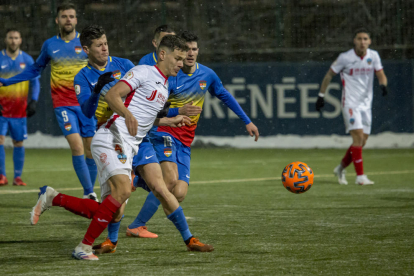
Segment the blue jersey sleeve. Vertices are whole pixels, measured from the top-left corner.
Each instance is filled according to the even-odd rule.
[[[124,59],[124,63],[125,71],[127,72],[134,67],[136,66],[129,60],[128,59]]]
[[[41,52],[36,62],[29,66],[27,66],[25,70],[19,74],[11,78],[7,79],[0,79],[0,82],[4,84],[3,85],[7,86],[18,83],[24,81],[30,80],[34,78],[39,77],[43,69],[46,67],[50,60],[50,58],[47,52],[48,44],[47,40],[43,45],[41,51]]]
[[[229,108],[247,125],[247,124],[251,123],[251,121],[247,115],[245,113],[239,104],[231,94],[226,90],[222,84],[222,83],[218,76],[213,72],[213,81],[209,88],[210,93],[218,98]]]
[[[74,81],[75,89],[75,93],[76,91],[78,101],[82,111],[86,117],[91,118],[94,116],[98,103],[100,94],[93,93],[93,92],[86,77],[81,70],[75,77]]]
[[[39,97],[40,91],[40,86],[39,77],[37,77],[35,78],[30,80],[30,88],[29,92],[31,96],[31,99],[37,101]],[[30,66],[34,64],[34,60],[33,59],[30,55],[26,54],[25,55],[25,60],[26,64]]]

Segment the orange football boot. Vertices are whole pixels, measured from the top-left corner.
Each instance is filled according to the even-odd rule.
[[[4,186],[8,184],[8,181],[5,175],[0,175],[0,186]]]
[[[13,184],[15,186],[27,186],[26,183],[23,182],[21,178],[22,177],[16,177],[15,179],[14,177]]]
[[[126,235],[127,236],[131,237],[148,238],[158,238],[158,235],[154,233],[148,231],[146,226],[139,226],[141,227],[133,228],[134,229],[127,228]]]
[[[192,237],[187,245],[187,250],[190,251],[208,252],[210,252],[214,250],[214,248],[212,245],[206,244],[201,243],[198,238]]]
[[[116,252],[117,242],[115,244],[111,242],[112,241],[108,238],[106,238],[104,242],[100,244],[93,246],[92,248],[95,254],[99,254],[110,253],[114,253]]]

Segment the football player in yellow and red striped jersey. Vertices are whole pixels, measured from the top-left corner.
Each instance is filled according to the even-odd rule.
[[[20,186],[26,186],[21,177],[24,163],[25,151],[23,146],[23,142],[27,137],[27,120],[26,116],[30,117],[34,115],[40,87],[38,77],[26,81],[6,87],[0,87],[0,186],[8,184],[5,169],[5,155],[4,146],[5,136],[9,131],[14,147],[13,153],[14,173],[13,185]],[[11,29],[6,32],[6,49],[2,50],[0,54],[0,77],[9,78],[22,72],[26,66],[31,66],[34,62],[32,57],[19,49],[22,42],[21,33],[15,29]],[[31,99],[28,105],[27,101],[30,92]]]
[[[75,5],[68,3],[64,3],[57,8],[57,16],[55,21],[59,28],[59,34],[49,39],[43,44],[41,52],[39,56],[34,64],[26,67],[25,71],[11,78],[7,79],[0,78],[0,86],[6,86],[35,78],[40,75],[42,70],[50,63],[51,65],[51,91],[54,109],[59,125],[71,148],[73,165],[79,179],[84,189],[84,197],[90,198],[96,200],[96,195],[93,191],[93,187],[92,182],[95,182],[97,172],[96,165],[92,157],[90,150],[90,144],[95,131],[95,121],[91,118],[87,118],[82,112],[78,102],[74,88],[74,77],[87,63],[87,56],[82,49],[79,37],[81,36],[75,29],[77,22]],[[85,146],[86,162],[84,155],[84,145]]]

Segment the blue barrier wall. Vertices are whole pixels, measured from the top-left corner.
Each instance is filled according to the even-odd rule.
[[[242,107],[258,127],[262,136],[282,134],[315,135],[345,134],[340,102],[341,92],[341,82],[339,76],[334,77],[329,87],[329,94],[325,99],[325,108],[321,116],[314,108],[320,84],[331,63],[302,62],[304,63],[251,63],[213,64],[209,65],[218,75],[227,89],[234,95]],[[389,95],[383,98],[376,79],[374,89],[372,134],[388,131],[399,133],[414,133],[414,127],[414,82],[413,61],[384,61],[383,65],[389,81]],[[245,134],[245,128],[242,122],[216,98],[211,97],[208,93],[205,101],[202,114],[196,134],[207,136],[232,136]],[[45,134],[62,135],[55,118],[51,101],[49,79],[50,69],[46,69],[42,76],[41,82],[42,90],[38,106],[38,113],[28,121],[28,129],[31,134],[38,130]]]

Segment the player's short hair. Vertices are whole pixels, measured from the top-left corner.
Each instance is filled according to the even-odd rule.
[[[367,30],[369,29],[363,28],[359,28],[355,30],[354,33],[354,38],[360,33],[364,33],[368,34],[369,37],[371,37],[371,33]]]
[[[159,52],[159,49],[162,48],[166,48],[170,50],[171,51],[178,50],[182,51],[187,52],[189,49],[187,45],[185,40],[176,35],[168,35],[163,37],[159,45],[157,52]]]
[[[82,30],[80,37],[80,41],[82,46],[85,46],[90,47],[92,44],[92,40],[101,38],[102,36],[106,34],[104,28],[98,25],[89,25]]]
[[[57,13],[55,14],[59,15],[59,12],[62,11],[68,10],[72,9],[76,11],[76,7],[73,3],[69,2],[65,2],[61,4],[57,7]]]
[[[166,24],[164,25],[162,25],[156,28],[154,32],[154,38],[157,39],[158,39],[161,32],[171,33],[175,33],[174,29],[170,26]]]
[[[18,32],[21,37],[21,32],[18,30],[14,28],[10,28],[8,29],[7,29],[5,33],[6,37],[7,37],[7,35],[11,32]]]
[[[183,39],[187,42],[197,42],[197,46],[198,44],[198,39],[199,39],[197,35],[193,32],[189,31],[183,31],[180,36]]]

